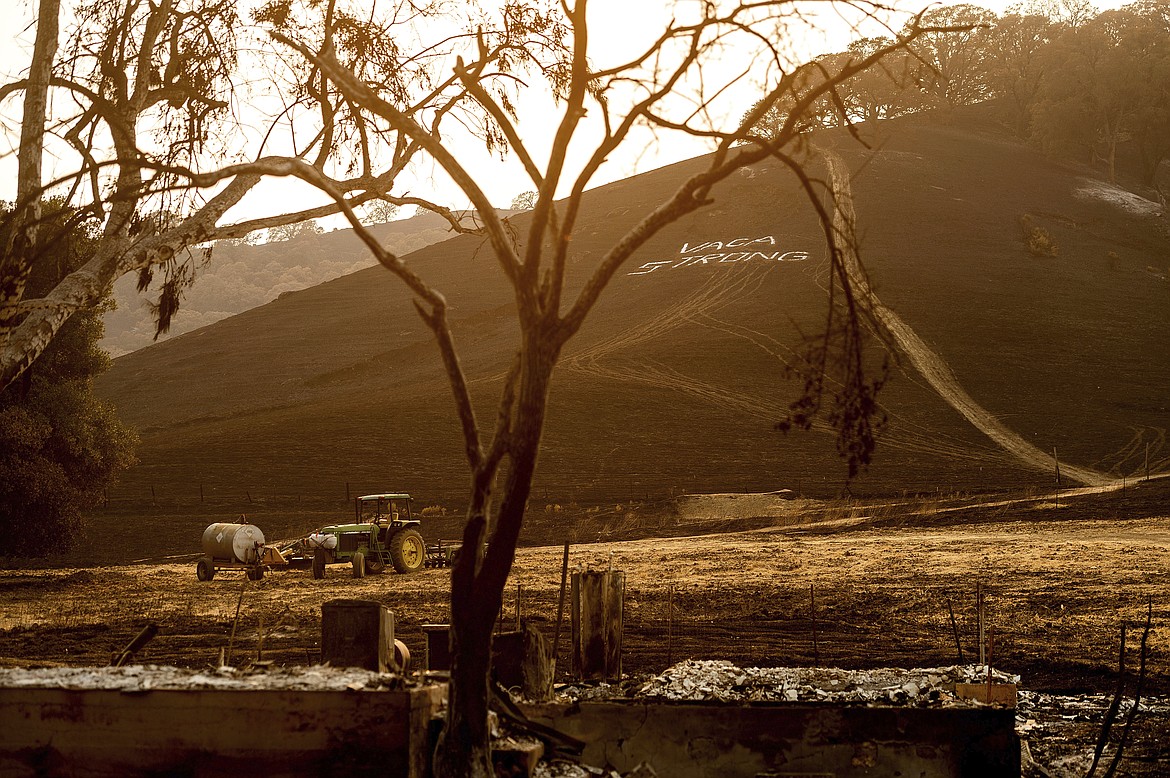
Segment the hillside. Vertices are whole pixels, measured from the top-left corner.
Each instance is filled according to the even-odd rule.
[[[214,246],[212,262],[203,262],[201,255],[191,255],[196,268],[196,281],[185,295],[181,309],[173,319],[170,330],[157,338],[161,341],[200,328],[276,299],[283,293],[300,290],[372,265],[374,261],[362,248],[350,229],[328,233],[301,235],[289,240],[253,245],[220,242]],[[115,283],[113,293],[115,308],[103,316],[107,332],[100,345],[113,356],[120,356],[155,342],[156,325],[146,301],[137,291],[137,276],[128,274]],[[372,226],[373,230],[390,250],[404,254],[451,237],[448,225],[437,215],[427,213],[409,218]]]
[[[823,135],[850,168],[866,269],[875,293],[931,350],[976,404],[1036,449],[1105,476],[1130,476],[1170,465],[1165,433],[1170,424],[1170,285],[1165,282],[1170,245],[1167,222],[1150,203],[1110,187],[1082,170],[1059,165],[992,132],[964,130],[919,117],[883,125],[868,150],[843,136]],[[826,433],[779,434],[773,428],[799,387],[783,373],[804,332],[815,332],[824,315],[825,248],[817,223],[791,175],[765,163],[716,189],[716,203],[663,231],[614,282],[584,330],[568,346],[555,384],[534,503],[550,512],[644,504],[682,493],[793,490],[815,498],[840,494],[846,473]],[[99,528],[130,514],[150,516],[173,549],[190,551],[206,522],[260,512],[274,532],[306,528],[344,508],[345,494],[405,488],[425,504],[460,511],[467,481],[451,400],[434,346],[402,286],[377,266],[345,276],[120,358],[99,388],[142,433],[141,460],[94,518]],[[870,470],[848,487],[854,495],[1025,489],[1052,485],[1053,473],[1009,454],[971,424],[902,358],[882,396],[890,421]],[[513,351],[513,307],[487,248],[475,237],[459,237],[413,252],[408,262],[449,298],[456,340],[486,419]],[[597,189],[590,196],[572,247],[575,283],[612,241],[699,164],[691,160]],[[1024,215],[1056,241],[1056,257],[1033,257],[1022,240]],[[721,249],[760,250],[737,262],[679,261]]]

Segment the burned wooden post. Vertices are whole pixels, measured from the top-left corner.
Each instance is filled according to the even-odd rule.
[[[493,637],[492,654],[492,675],[506,689],[519,688],[524,698],[531,701],[544,701],[551,697],[553,681],[553,665],[549,643],[535,627],[526,623],[517,631],[499,633]]]
[[[558,607],[552,653],[554,665],[554,672],[556,664],[559,660],[559,651],[560,637],[563,618],[568,566],[570,547],[570,542],[565,542],[564,546],[561,573],[561,580],[558,601]]]
[[[114,653],[111,659],[110,666],[115,667],[122,667],[150,642],[157,635],[159,627],[156,623],[151,622],[146,625],[127,646],[120,651]]]
[[[981,582],[977,582],[976,602],[978,633],[979,665],[987,665],[985,649],[985,623],[984,594]]]
[[[609,570],[601,572],[582,572],[573,574],[571,583],[572,665],[574,675],[583,679],[606,679],[621,676],[621,645],[623,630],[624,572]]]
[[[374,601],[346,599],[336,599],[322,605],[321,661],[335,667],[358,667],[379,672],[388,672],[394,669],[394,615],[383,605]]]
[[[421,626],[426,638],[425,666],[428,671],[437,671],[446,672],[450,670],[450,624],[425,624]]]
[[[226,663],[230,665],[234,646],[234,642],[239,623],[243,597],[249,580],[246,576],[242,582],[231,633],[227,650]]]
[[[673,650],[673,634],[674,630],[673,609],[673,583],[668,586],[668,604],[667,639],[667,658],[666,663],[667,667],[672,666]]]
[[[817,630],[815,594],[815,585],[810,583],[810,607],[813,651],[813,663],[814,667],[820,667],[819,656],[819,650]]]
[[[964,657],[960,640],[959,632],[952,605],[948,599],[947,604],[958,657],[958,661],[960,665],[964,663]]]

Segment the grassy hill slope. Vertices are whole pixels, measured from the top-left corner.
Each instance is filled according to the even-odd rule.
[[[842,136],[824,135],[850,163],[865,262],[876,294],[934,348],[976,400],[1035,445],[1068,461],[1120,475],[1144,471],[1146,450],[1155,470],[1168,466],[1165,431],[1170,425],[1170,287],[1165,280],[1170,244],[1166,219],[1099,183],[989,132],[957,129],[917,118],[883,125],[867,150]],[[829,435],[815,432],[783,436],[772,429],[799,388],[783,374],[800,343],[799,331],[815,332],[824,317],[825,247],[814,217],[790,174],[766,163],[735,177],[715,192],[717,202],[663,231],[614,282],[587,325],[567,349],[554,388],[535,498],[537,510],[647,502],[686,492],[765,491],[789,487],[814,497],[840,494],[845,473]],[[118,359],[100,388],[142,432],[141,460],[94,518],[99,527],[131,515],[148,515],[172,552],[194,551],[203,525],[239,513],[265,512],[269,534],[312,527],[320,515],[344,511],[345,495],[387,489],[411,491],[423,504],[462,509],[467,479],[451,402],[436,350],[401,284],[377,267],[346,276]],[[903,362],[882,395],[891,419],[872,468],[849,487],[854,494],[1014,489],[1052,484],[1052,474],[1025,467],[980,434]],[[410,254],[409,263],[447,296],[466,370],[487,420],[515,344],[514,308],[487,246],[474,237],[458,237]],[[701,163],[691,160],[592,191],[572,246],[572,282],[577,285],[610,244]],[[773,251],[808,252],[808,260],[677,263],[704,243],[735,241]],[[1025,214],[1057,242],[1057,256],[1037,258],[1026,249],[1020,220]],[[635,276],[641,265],[667,262]]]
[[[196,281],[185,293],[182,307],[172,320],[170,330],[158,336],[158,342],[200,328],[276,299],[284,293],[303,289],[375,264],[375,260],[363,249],[351,230],[340,230],[328,233],[300,235],[292,239],[257,245],[237,245],[221,242],[215,245],[212,262],[204,263],[197,253],[191,256],[197,267]],[[155,343],[156,321],[144,297],[137,290],[137,276],[132,274],[121,278],[114,284],[113,295],[116,307],[104,315],[106,333],[101,346],[116,357]],[[437,214],[424,214],[370,227],[389,250],[404,254],[450,237],[449,225]]]

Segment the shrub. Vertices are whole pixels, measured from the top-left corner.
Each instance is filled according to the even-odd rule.
[[[1055,257],[1058,253],[1058,247],[1054,239],[1048,231],[1036,225],[1028,214],[1020,216],[1020,222],[1024,235],[1024,240],[1029,252],[1035,257]]]

